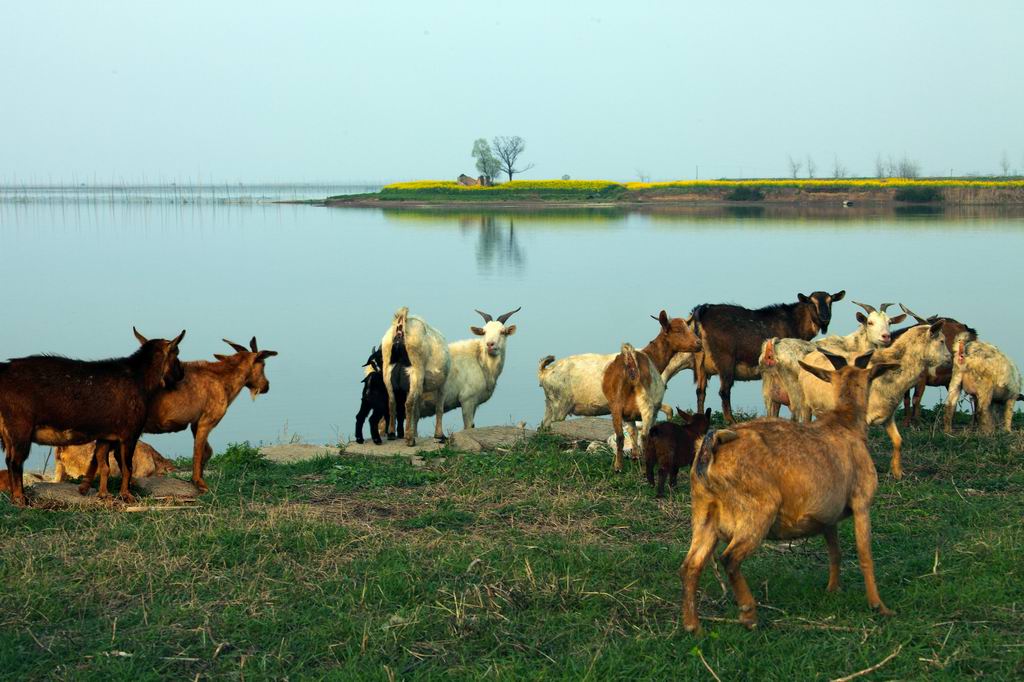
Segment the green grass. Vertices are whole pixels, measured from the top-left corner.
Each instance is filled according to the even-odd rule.
[[[760,605],[761,628],[750,633],[735,623],[736,607],[711,570],[705,571],[699,608],[707,634],[697,639],[680,630],[678,568],[690,540],[687,483],[664,501],[656,501],[636,466],[613,476],[610,454],[563,451],[558,441],[543,436],[509,452],[467,455],[444,451],[419,470],[400,460],[332,456],[292,465],[267,464],[242,444],[211,462],[210,489],[198,509],[147,513],[20,511],[0,501],[0,670],[6,679],[410,679],[415,678],[500,679],[711,679],[697,651],[722,679],[831,679],[869,667],[903,647],[872,679],[1019,678],[1024,672],[1024,435],[934,434],[928,412],[925,428],[904,430],[906,479],[898,483],[883,473],[873,515],[876,568],[882,597],[899,614],[890,620],[872,615],[866,604],[849,521],[842,525],[843,591],[826,594],[827,562],[823,540],[764,544],[744,566]],[[888,470],[888,440],[876,429],[871,444],[880,472]]]

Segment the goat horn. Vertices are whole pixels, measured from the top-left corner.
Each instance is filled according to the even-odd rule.
[[[893,303],[882,303],[880,306],[879,310],[881,313],[885,313],[887,308],[895,304]]]
[[[861,307],[869,314],[877,311],[873,306],[855,301],[850,301],[854,304]]]
[[[907,307],[901,303],[899,305],[902,311],[907,314],[914,318],[919,324],[924,324],[928,321],[912,311]]]
[[[502,315],[497,318],[500,323],[504,324],[512,315],[521,310],[521,306],[513,310]]]
[[[226,339],[222,339],[225,343],[232,347],[236,352],[247,352],[249,350],[242,345],[231,341],[225,338]]]
[[[485,322],[485,323],[490,322],[493,320],[492,316],[484,312],[477,309],[474,311],[476,312],[482,316]]]
[[[257,341],[255,336],[253,336],[250,341],[250,347],[252,352],[258,352]]]

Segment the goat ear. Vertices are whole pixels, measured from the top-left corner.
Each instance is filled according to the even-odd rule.
[[[874,349],[858,356],[854,360],[854,365],[858,368],[863,369],[867,368],[870,361],[874,353]]]
[[[216,360],[220,361],[224,361],[228,359],[228,356],[222,355],[223,354],[214,353],[214,356]]]
[[[938,337],[942,332],[943,323],[941,320],[932,324],[929,329],[929,333],[934,337]]]
[[[516,331],[517,328],[516,325],[509,325],[503,329],[501,333],[504,335],[509,336],[513,335]]]
[[[898,324],[905,320],[907,316],[906,314],[900,314],[889,319],[890,324]]]
[[[186,330],[183,329],[181,333],[177,337],[171,341],[171,347],[177,347],[184,338],[186,334]]]
[[[485,332],[482,328],[474,326],[470,326],[470,332],[478,336],[482,336],[486,333]]]
[[[805,303],[809,301],[808,297],[801,293],[798,293],[797,297],[799,302],[801,302]]]
[[[836,371],[848,365],[846,358],[840,355],[834,354],[824,350],[820,350],[821,354],[830,362]]]
[[[869,381],[872,381],[886,372],[892,370],[897,369],[901,366],[897,363],[879,363],[871,367],[869,377]]]
[[[845,290],[840,290],[839,292],[832,294],[832,302],[840,301],[844,298],[846,293]]]
[[[867,321],[867,317],[862,313],[858,311],[856,314],[856,319],[860,324],[865,325],[866,325]]]
[[[265,360],[266,358],[273,357],[278,355],[278,351],[268,350],[264,350],[257,353],[257,360]]]
[[[803,360],[798,361],[801,368],[821,380],[827,382],[831,383],[831,379],[833,372],[814,366],[806,364]]]
[[[658,320],[662,327],[669,329],[669,318],[667,313],[665,310],[661,310],[659,314]]]
[[[680,420],[683,425],[689,425],[693,420],[693,414],[687,411],[685,412],[678,407],[676,407],[677,416]]]
[[[138,332],[136,328],[133,325],[133,332],[137,340],[138,340],[141,346],[147,343],[148,339]]]

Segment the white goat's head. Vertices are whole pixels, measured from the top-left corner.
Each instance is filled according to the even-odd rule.
[[[505,349],[506,338],[516,332],[516,325],[505,326],[505,322],[515,313],[522,309],[520,307],[514,310],[499,316],[496,320],[490,315],[479,310],[475,311],[484,318],[485,324],[482,328],[474,326],[470,327],[471,332],[478,336],[482,336],[488,354],[493,357],[501,356]]]
[[[861,311],[856,314],[857,321],[865,328],[869,342],[874,347],[887,347],[891,342],[890,324],[896,324],[902,321],[908,316],[904,313],[891,318],[884,311],[894,303],[883,303],[877,311],[873,306],[853,301],[855,305],[861,306],[867,313],[866,317]]]

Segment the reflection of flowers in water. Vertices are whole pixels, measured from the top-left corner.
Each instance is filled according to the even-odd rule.
[[[507,220],[485,215],[460,221],[465,229],[470,221],[477,222],[479,227],[479,235],[476,252],[478,267],[483,273],[510,268],[520,274],[525,268],[525,253],[517,241],[513,219],[509,218]]]

